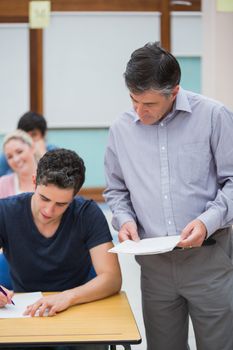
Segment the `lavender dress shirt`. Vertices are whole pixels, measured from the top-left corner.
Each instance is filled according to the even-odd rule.
[[[113,226],[117,231],[127,221],[136,221],[141,238],[171,235],[179,235],[185,226],[191,221],[198,218],[206,225],[208,237],[217,230],[232,225],[233,221],[233,114],[223,104],[192,92],[180,89],[171,112],[162,120],[152,125],[143,125],[134,110],[125,113],[117,119],[110,129],[108,143],[105,156],[105,169],[107,186],[104,196],[113,213]]]

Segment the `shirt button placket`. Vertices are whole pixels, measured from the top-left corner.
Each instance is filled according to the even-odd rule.
[[[167,127],[165,123],[161,121],[160,126],[158,131],[159,141],[160,154],[161,174],[161,184],[162,198],[162,202],[165,219],[165,223],[166,227],[165,230],[168,234],[169,235],[173,235],[176,233],[175,228],[173,217],[173,212],[171,203],[170,192],[170,187],[169,178],[170,180],[169,168],[167,144]]]

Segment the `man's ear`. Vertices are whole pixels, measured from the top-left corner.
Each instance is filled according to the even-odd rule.
[[[179,91],[180,86],[178,85],[176,85],[173,90],[172,92],[172,96],[173,100],[175,99]]]
[[[34,189],[35,190],[37,186],[36,185],[36,176],[34,173],[32,176],[32,181]]]

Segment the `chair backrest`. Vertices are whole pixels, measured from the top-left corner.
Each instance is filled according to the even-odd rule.
[[[9,267],[8,263],[3,253],[0,253],[0,284],[8,289],[12,289],[12,284],[10,276]]]

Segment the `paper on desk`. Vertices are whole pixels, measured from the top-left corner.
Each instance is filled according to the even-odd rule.
[[[177,236],[169,236],[150,238],[143,239],[137,242],[131,240],[127,240],[117,245],[109,250],[109,252],[114,253],[127,253],[129,254],[140,255],[157,254],[167,252],[172,250],[177,244],[180,240],[180,236],[175,235]]]
[[[15,304],[16,305],[8,304],[2,308],[0,308],[0,318],[19,318],[30,317],[27,315],[28,316],[23,315],[24,311],[25,311],[27,306],[34,303],[43,296],[41,292],[35,292],[31,293],[24,293],[14,294],[13,298],[12,298]]]

